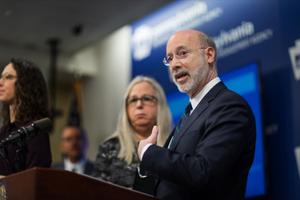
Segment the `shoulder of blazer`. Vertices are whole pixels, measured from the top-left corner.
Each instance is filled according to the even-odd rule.
[[[214,99],[215,99],[218,94],[224,91],[228,90],[228,88],[226,87],[222,81],[218,83],[206,94],[206,95],[203,99],[203,101],[209,102]]]
[[[84,172],[87,174],[91,174],[92,173],[94,169],[94,165],[91,161],[87,160],[84,168]]]
[[[204,96],[204,97],[201,101],[196,107],[193,112],[191,116],[195,116],[190,119],[192,119],[197,115],[201,114],[207,107],[209,103],[213,100],[221,93],[226,92],[224,91],[229,91],[222,81],[218,83]],[[197,113],[198,114],[193,114],[193,113]]]

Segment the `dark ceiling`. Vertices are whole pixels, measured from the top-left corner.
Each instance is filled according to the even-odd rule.
[[[48,52],[48,46],[46,41],[52,38],[57,38],[61,41],[60,46],[60,52],[67,55],[72,53],[106,36],[115,30],[140,18],[169,3],[172,0],[110,0],[106,1],[100,0],[0,0],[0,22],[1,26],[0,37],[0,63],[9,58],[23,55],[13,55],[16,54],[21,54],[26,51],[44,53]]]

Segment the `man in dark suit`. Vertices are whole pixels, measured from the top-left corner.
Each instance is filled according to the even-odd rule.
[[[57,163],[52,165],[53,168],[63,169],[69,171],[70,171],[81,174],[92,175],[93,173],[94,167],[93,163],[86,159],[85,154],[85,153],[87,146],[87,137],[84,131],[80,128],[76,126],[70,125],[64,128],[61,135],[61,150],[63,158],[63,162],[61,163]]]
[[[254,157],[256,128],[253,114],[249,106],[241,96],[227,89],[217,75],[216,62],[216,44],[205,34],[195,30],[183,30],[175,33],[168,41],[164,62],[169,68],[170,75],[180,91],[188,94],[190,98],[190,103],[185,114],[170,135],[164,147],[155,146],[158,132],[157,126],[153,128],[152,133],[147,139],[140,141],[138,149],[138,155],[141,160],[140,167],[158,176],[155,193],[156,197],[165,200],[169,199],[176,200],[187,199],[220,200],[231,200],[244,199],[246,185],[248,173]]]

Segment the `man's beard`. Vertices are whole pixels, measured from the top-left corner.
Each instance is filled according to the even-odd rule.
[[[196,70],[190,72],[184,69],[176,73],[172,75],[172,79],[173,81],[176,85],[179,91],[183,93],[190,93],[190,92],[195,90],[199,85],[208,75],[208,70],[209,70],[207,66],[203,66],[205,67],[199,67],[195,69]],[[175,78],[175,74],[179,73],[179,72],[183,72],[187,73],[190,78],[191,81],[186,82],[185,84],[181,85],[177,83]]]

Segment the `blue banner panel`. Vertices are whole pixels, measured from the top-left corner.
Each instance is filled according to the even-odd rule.
[[[218,61],[217,65],[219,74],[230,88],[236,91],[246,98],[254,111],[258,125],[257,151],[254,164],[250,172],[247,188],[247,197],[253,197],[268,192],[274,200],[280,200],[284,199],[295,200],[300,198],[300,182],[295,155],[295,149],[300,146],[299,122],[300,82],[300,15],[299,11],[300,1],[288,0],[245,0],[241,1],[233,0],[219,1],[221,0],[199,1],[185,0],[175,2],[132,24],[131,52],[132,62],[132,77],[142,74],[155,78],[163,87],[167,95],[168,102],[171,108],[174,124],[179,119],[189,99],[185,94],[180,93],[170,79],[167,67],[163,65],[162,61],[165,54],[165,48],[168,38],[175,32],[182,29],[194,29],[203,31],[212,37],[216,43],[218,50]],[[266,139],[268,154],[268,172],[270,184],[266,184],[264,171],[263,140],[263,130],[266,130]],[[257,75],[257,69],[253,70],[247,63],[256,63],[252,66],[260,65],[261,69],[263,105],[260,104],[260,86]],[[261,106],[265,112],[263,121],[260,111]],[[239,75],[227,75],[227,73],[236,73]],[[252,69],[247,72],[247,66]],[[265,122],[265,129],[261,122]],[[266,185],[270,185],[269,191]],[[245,71],[240,67],[245,67]],[[252,93],[248,91],[256,91]]]

